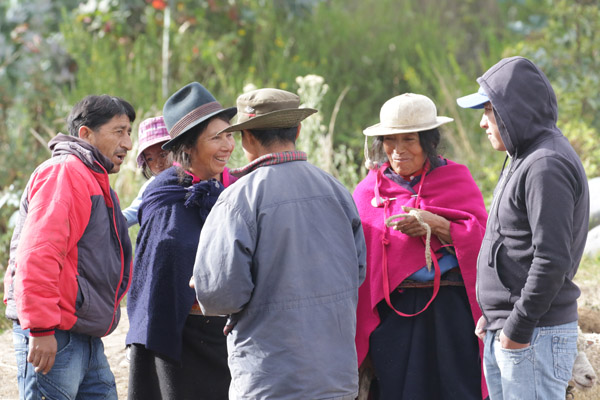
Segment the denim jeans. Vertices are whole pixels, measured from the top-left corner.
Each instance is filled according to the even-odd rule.
[[[566,387],[571,377],[573,365],[577,354],[577,321],[555,326],[534,328],[530,346],[522,349],[505,349],[501,348],[499,339],[500,331],[487,331],[485,338],[484,355],[484,371],[489,392],[490,400],[540,400],[565,399]]]
[[[19,394],[20,400],[31,399],[65,400],[84,399],[117,399],[117,394],[115,380],[104,352],[103,344],[100,338],[56,329],[57,350],[55,362],[48,374],[35,373],[33,365],[27,362],[29,339],[29,331],[21,329],[20,325],[13,323],[13,338],[17,362]]]

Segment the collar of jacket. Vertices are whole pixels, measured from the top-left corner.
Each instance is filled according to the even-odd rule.
[[[52,151],[52,156],[54,157],[67,154],[71,154],[77,157],[89,168],[96,172],[104,173],[108,173],[114,168],[114,164],[105,156],[101,153],[99,149],[87,142],[77,137],[71,136],[60,133],[48,142],[48,148]]]
[[[307,154],[301,151],[286,151],[284,152],[267,154],[258,158],[245,166],[237,169],[230,170],[230,174],[237,177],[243,176],[261,167],[295,161],[307,161]]]

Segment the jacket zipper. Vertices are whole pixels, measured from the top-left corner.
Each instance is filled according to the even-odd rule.
[[[119,234],[115,216],[115,202],[112,197],[110,186],[110,183],[106,183],[108,184],[108,194],[110,197],[112,203],[112,224],[113,224],[119,245],[121,266],[120,270],[120,274],[119,281],[115,289],[115,301],[113,309],[112,319],[110,324],[107,330],[103,335],[104,336],[108,335],[112,328],[114,324],[115,320],[115,316],[121,300],[124,296],[127,291],[126,289],[123,295],[119,300],[119,289],[122,283],[123,279],[125,265],[124,264],[125,260],[124,259],[122,243]],[[104,168],[98,163],[104,171],[107,182],[108,180],[108,174]]]
[[[498,185],[499,189],[498,193],[493,198],[491,206],[489,215],[492,215],[497,212],[498,204],[500,199],[504,192],[506,183],[508,179],[512,174],[512,170],[514,165],[514,160],[507,155],[505,160],[505,164],[503,167]],[[479,290],[479,283],[480,275],[478,272],[476,275],[476,296],[477,302],[484,318],[488,320],[486,316],[483,308],[480,301]],[[481,256],[481,252],[479,252],[477,259],[477,266],[479,266],[479,260]],[[506,165],[506,161],[509,161],[508,170],[505,169]],[[486,234],[484,235],[484,239],[487,237],[488,231],[486,226]],[[496,218],[497,221],[497,215]]]

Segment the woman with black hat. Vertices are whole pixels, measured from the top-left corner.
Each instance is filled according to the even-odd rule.
[[[226,339],[222,332],[226,321],[225,317],[203,317],[195,300],[195,292],[188,285],[192,273],[200,232],[208,214],[221,192],[235,179],[229,174],[226,165],[235,145],[232,133],[220,132],[229,126],[229,121],[236,113],[236,107],[224,109],[201,84],[194,82],[182,88],[168,99],[163,110],[164,120],[172,139],[162,146],[172,152],[174,163],[172,167],[162,172],[146,189],[139,212],[140,230],[138,235],[132,284],[127,302],[130,327],[126,343],[131,346],[128,399],[227,399],[230,376],[227,364]]]

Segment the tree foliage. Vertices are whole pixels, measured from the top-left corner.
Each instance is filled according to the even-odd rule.
[[[544,17],[535,20],[546,20],[542,26],[532,26],[527,23],[521,23],[518,27],[528,33],[523,39],[503,52],[507,55],[519,54],[529,58],[541,67],[551,81],[559,102],[559,119],[558,126],[569,139],[582,159],[589,177],[598,176],[600,164],[600,133],[600,48],[600,2],[593,0],[546,0],[548,14]]]
[[[560,126],[582,155],[589,175],[597,174],[599,154],[595,144],[600,126],[598,83],[598,3],[592,0],[414,0],[369,2],[361,0],[144,0],[64,0],[9,0],[0,2],[0,158],[4,172],[0,179],[0,264],[5,263],[11,230],[9,220],[16,208],[15,203],[33,169],[49,155],[45,142],[65,127],[65,118],[73,104],[87,94],[111,93],[131,101],[138,113],[136,124],[147,117],[160,114],[166,97],[189,81],[199,81],[211,90],[224,106],[232,105],[245,86],[274,87],[307,93],[308,75],[322,76],[318,102],[321,113],[314,117],[310,139],[300,143],[313,153],[312,160],[342,179],[350,190],[365,172],[362,166],[363,128],[377,122],[381,105],[390,97],[406,92],[423,93],[434,100],[440,113],[456,119],[443,132],[444,155],[469,166],[485,197],[489,199],[503,156],[490,148],[478,125],[480,114],[456,107],[455,98],[478,89],[475,79],[504,55],[522,54],[534,60],[547,73],[559,96]],[[123,203],[128,203],[135,195],[143,179],[135,165],[135,146],[121,173],[110,178]],[[233,163],[242,163],[238,150]]]

